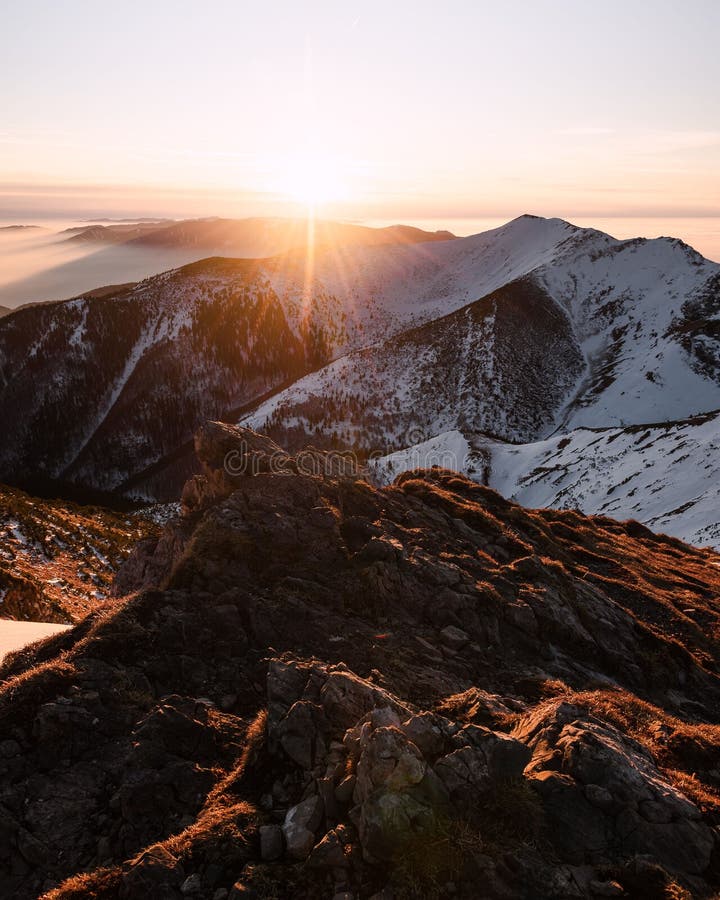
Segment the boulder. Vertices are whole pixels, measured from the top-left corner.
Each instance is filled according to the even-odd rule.
[[[286,814],[282,829],[284,835],[287,854],[294,859],[303,860],[309,855],[315,843],[315,832],[321,823],[323,815],[322,801],[319,796],[315,795],[304,800],[289,809]]]
[[[640,743],[574,705],[557,702],[541,708],[520,721],[514,731],[514,736],[526,742],[534,754],[526,772],[542,798],[556,844],[570,861],[577,863],[589,862],[619,852],[620,856],[647,855],[672,871],[692,876],[701,875],[709,865],[714,843],[712,831],[701,819],[700,810],[659,771],[650,753]]]

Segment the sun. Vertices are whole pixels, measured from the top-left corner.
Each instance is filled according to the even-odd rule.
[[[295,202],[311,208],[347,199],[348,193],[347,181],[338,160],[319,152],[306,151],[287,161],[281,176],[281,192]]]

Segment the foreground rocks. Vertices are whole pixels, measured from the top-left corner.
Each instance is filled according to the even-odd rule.
[[[565,513],[531,513],[464,479],[440,470],[405,477],[378,492],[353,474],[310,475],[262,437],[210,425],[198,439],[204,471],[186,490],[184,513],[155,541],[140,546],[117,582],[127,597],[113,610],[5,664],[0,674],[0,897],[323,898],[457,897],[476,898],[709,897],[720,887],[720,696],[716,557],[627,525]],[[224,460],[236,450],[255,459],[250,473],[228,473]],[[264,464],[276,453],[283,471]]]

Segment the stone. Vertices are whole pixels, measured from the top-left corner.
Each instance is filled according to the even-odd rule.
[[[287,811],[282,829],[284,835],[287,854],[294,859],[303,860],[309,855],[315,843],[315,831],[319,826],[323,815],[322,800],[316,795],[304,800]]]
[[[357,780],[355,775],[352,774],[345,777],[335,788],[335,798],[340,805],[345,806],[351,802]]]
[[[261,856],[264,861],[274,861],[282,857],[284,849],[283,836],[283,831],[281,827],[277,825],[264,825],[259,827],[259,832],[261,851]]]
[[[308,860],[308,865],[314,868],[346,868],[350,865],[349,857],[345,855],[345,850],[336,830],[332,829],[322,839],[313,849]]]
[[[322,734],[325,728],[325,716],[321,706],[302,700],[294,703],[284,718],[279,722],[274,731],[274,736],[288,756],[304,769],[310,769],[325,756],[326,749]]]
[[[385,707],[372,710],[370,719],[372,727],[376,728],[384,726],[396,726],[400,725],[400,719],[396,711],[389,707]]]
[[[258,893],[238,880],[230,890],[228,900],[258,900]]]
[[[434,757],[442,753],[445,745],[445,738],[442,727],[442,723],[448,721],[429,712],[423,712],[405,721],[400,728],[406,736],[422,753],[426,757]]]
[[[202,882],[199,874],[195,873],[186,878],[181,885],[180,889],[182,894],[185,896],[190,896],[199,894],[202,890]]]
[[[592,805],[606,812],[610,812],[616,804],[612,794],[605,788],[599,785],[593,784],[589,784],[585,786],[584,791],[586,797]]]
[[[607,853],[613,846],[622,846],[625,853],[649,856],[669,869],[689,875],[701,875],[709,864],[714,844],[712,832],[702,820],[698,808],[660,773],[646,748],[611,725],[602,722],[573,705],[559,701],[523,718],[514,729],[514,735],[525,740],[534,754],[526,770],[541,797],[556,842],[573,862],[581,863]]]
[[[520,630],[533,635],[537,634],[538,630],[538,624],[534,612],[528,603],[522,600],[505,605],[505,615],[508,621]]]
[[[591,880],[589,883],[589,889],[592,895],[598,897],[621,897],[625,896],[625,892],[622,886],[616,881],[609,881]]]
[[[297,824],[283,825],[283,831],[285,838],[286,852],[291,858],[302,861],[306,859],[312,850],[315,843],[315,833],[304,826]]]
[[[467,633],[461,629],[453,625],[449,625],[442,629],[440,633],[443,644],[453,650],[459,650],[469,643],[470,639]]]

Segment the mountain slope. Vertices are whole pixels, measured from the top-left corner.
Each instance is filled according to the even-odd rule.
[[[138,541],[152,537],[158,529],[145,515],[113,513],[107,510],[29,496],[20,491],[0,486],[0,616],[5,620],[65,623],[77,622],[90,612],[101,608],[108,597],[115,574]]]
[[[718,886],[720,663],[717,555],[657,537],[640,526],[560,512],[523,510],[487,489],[448,472],[424,473],[378,491],[357,478],[301,475],[297,461],[260,436],[210,423],[197,438],[204,472],[187,486],[183,516],[169,525],[155,546],[141,547],[123,572],[123,589],[135,591],[114,609],[9,659],[0,670],[0,720],[3,726],[0,881],[7,897],[98,898],[290,896],[298,900],[335,895],[458,898],[499,898],[710,897]],[[240,468],[257,476],[230,476],[222,464],[233,447]],[[270,459],[283,457],[285,472],[268,473]],[[319,470],[331,460],[315,453]]]
[[[682,421],[622,428],[598,429],[579,428],[541,441],[515,445],[480,434],[447,432],[403,450],[371,460],[372,476],[380,483],[388,483],[404,471],[435,465],[456,469],[526,506],[581,510],[587,513],[637,519],[653,529],[701,546],[720,547],[720,414],[714,413]]]
[[[191,436],[193,427],[211,412],[216,416],[298,376],[327,358],[325,344],[332,322],[317,324],[312,315],[290,321],[260,269],[240,261],[189,268],[151,279],[120,295],[85,298],[63,303],[26,307],[5,320],[0,330],[0,414],[7,427],[0,449],[0,465],[6,478],[18,482],[37,474],[110,490],[134,472],[172,450]]]
[[[35,472],[87,486],[171,499],[193,467],[189,439],[196,425],[207,417],[237,418],[299,446],[309,440],[359,449],[395,450],[450,429],[484,431],[503,439],[533,441],[581,425],[604,427],[683,418],[720,407],[717,335],[719,268],[675,240],[623,241],[558,220],[524,216],[492,231],[464,239],[374,246],[324,245],[257,261],[208,260],[150,279],[121,293],[25,310],[0,324],[0,412],[11,425],[0,449],[0,476],[17,483]]]
[[[516,440],[529,439],[553,424],[557,412],[584,370],[584,360],[565,313],[529,278],[500,289],[462,309],[362,351],[358,351],[305,378],[265,403],[243,423],[270,433],[295,447],[302,446],[309,439],[369,450],[381,447],[406,445],[414,435],[436,434],[459,426]]]
[[[567,389],[564,393],[549,388],[548,407],[531,428],[503,426],[515,403],[493,402],[489,420],[470,415],[470,430],[486,430],[517,441],[540,437],[557,427],[625,425],[684,418],[720,407],[720,371],[716,333],[720,304],[720,266],[703,258],[678,241],[668,239],[619,241],[594,230],[578,229],[558,220],[540,220],[524,217],[492,232],[427,249],[416,270],[403,264],[398,285],[393,265],[387,260],[388,284],[378,291],[370,276],[361,277],[355,288],[356,295],[378,296],[386,327],[397,332],[399,319],[412,320],[411,308],[435,318],[440,307],[446,313],[484,297],[510,306],[518,332],[552,327],[552,321],[564,320],[562,346],[549,344],[545,364],[528,366],[521,353],[513,383],[520,389],[546,380],[549,369],[563,370]],[[245,421],[258,429],[282,427],[285,418],[295,426],[298,411],[307,400],[317,404],[317,378],[296,386]],[[359,384],[350,403],[363,407],[363,385],[368,368],[372,374],[402,363],[394,357],[399,343],[392,341],[350,358],[343,365],[344,383]],[[448,415],[438,423],[432,392],[429,398],[412,397],[415,429],[427,437],[460,425],[465,417],[464,399],[458,394],[448,402]],[[495,357],[505,351],[506,335],[483,335],[471,340],[464,364],[483,369],[487,384],[495,380]],[[376,416],[393,415],[406,391],[394,371],[383,386],[371,402]],[[465,372],[436,360],[435,375],[440,382],[461,378]],[[322,429],[327,435],[348,428],[342,414],[325,418]],[[397,436],[388,429],[383,442],[374,434],[374,445],[397,449]],[[542,312],[524,301],[529,290],[546,298]],[[428,329],[428,365],[433,368],[432,349],[435,338]],[[360,430],[366,428],[360,413],[350,424]],[[482,405],[486,396],[477,391],[473,402]]]

